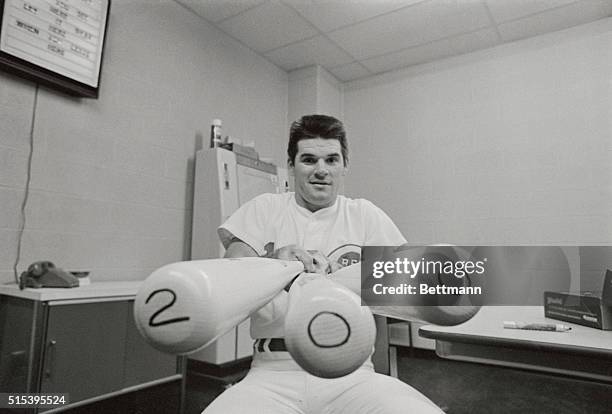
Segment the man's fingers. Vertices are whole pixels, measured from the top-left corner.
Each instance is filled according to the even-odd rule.
[[[297,260],[303,263],[306,272],[326,274],[330,273],[332,268],[328,258],[320,252],[315,250],[309,251],[306,250],[294,245],[288,245],[290,246],[285,246],[275,251],[274,256],[276,258],[286,260]]]
[[[296,258],[295,252],[296,246],[292,245],[288,245],[276,250],[273,255],[273,257],[278,259],[285,260],[295,260]]]
[[[311,273],[315,273],[315,267],[314,258],[307,252],[303,250],[299,249],[295,249],[294,252],[296,258],[303,263],[306,272]]]
[[[317,250],[309,250],[308,253],[312,256],[313,260],[313,264],[315,269],[314,273],[326,274],[330,273],[331,268],[331,264],[328,258],[324,254]]]

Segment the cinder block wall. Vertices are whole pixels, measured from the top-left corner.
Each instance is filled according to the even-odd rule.
[[[158,266],[188,258],[191,224],[192,162],[195,149],[207,140],[210,121],[217,117],[224,121],[224,133],[246,140],[254,140],[261,155],[285,164],[284,147],[286,138],[288,81],[287,74],[214,28],[175,2],[117,1],[112,3],[102,74],[101,94],[99,100],[75,99],[42,87],[34,109],[35,85],[0,71],[0,283],[12,281],[22,200],[26,181],[26,167],[32,117],[35,113],[31,190],[26,211],[27,218],[18,270],[22,271],[34,260],[50,260],[67,269],[89,269],[93,280],[142,279]]]

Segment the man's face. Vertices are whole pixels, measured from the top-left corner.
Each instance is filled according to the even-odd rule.
[[[305,139],[298,141],[297,152],[293,165],[289,165],[290,171],[294,176],[296,200],[299,205],[313,212],[326,207],[333,205],[335,201],[346,170],[339,140],[333,139],[313,138],[315,139]]]

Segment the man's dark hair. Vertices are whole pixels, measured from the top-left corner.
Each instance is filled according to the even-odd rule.
[[[345,167],[348,162],[348,149],[345,130],[341,121],[331,116],[314,114],[303,116],[298,120],[292,123],[290,130],[290,134],[287,152],[290,165],[293,165],[298,151],[298,142],[303,139],[323,138],[324,139],[337,139],[340,143]]]

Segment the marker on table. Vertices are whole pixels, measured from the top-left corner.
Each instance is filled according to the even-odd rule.
[[[503,324],[504,328],[509,329],[535,330],[540,331],[546,331],[565,332],[571,330],[571,327],[566,325],[561,324],[539,323],[529,323],[513,321],[504,321]]]

